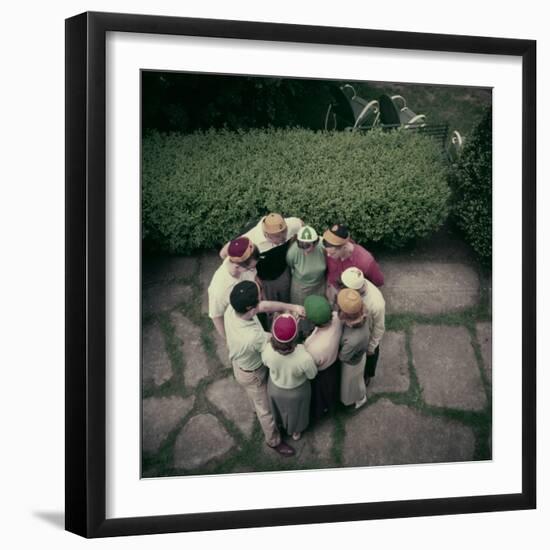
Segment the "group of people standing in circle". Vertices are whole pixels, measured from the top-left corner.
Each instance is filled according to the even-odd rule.
[[[297,441],[306,428],[333,410],[339,402],[354,409],[362,407],[367,401],[366,388],[375,373],[379,355],[379,346],[385,330],[385,301],[379,288],[384,284],[383,274],[371,253],[353,241],[345,224],[335,224],[320,236],[314,228],[293,217],[286,218],[271,212],[244,234],[228,242],[220,252],[222,263],[215,273],[208,288],[209,314],[217,331],[225,340],[236,380],[245,390],[253,405],[268,445],[283,456],[293,456],[296,450],[282,439],[285,432]]]

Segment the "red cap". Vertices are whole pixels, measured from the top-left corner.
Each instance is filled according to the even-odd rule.
[[[295,337],[297,333],[297,320],[290,314],[280,314],[274,321],[272,327],[272,335],[278,342],[285,343],[292,341]]]
[[[240,237],[231,241],[228,248],[228,255],[231,261],[235,263],[240,263],[246,261],[251,255],[253,251],[254,247],[253,243],[246,237]]]

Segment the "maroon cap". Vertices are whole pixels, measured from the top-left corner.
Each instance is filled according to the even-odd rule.
[[[297,333],[297,320],[290,314],[281,314],[274,320],[272,328],[272,335],[278,342],[285,343],[292,341],[295,337]]]
[[[251,255],[253,251],[254,247],[253,243],[246,237],[240,237],[231,241],[228,248],[228,255],[231,261],[235,263],[240,263],[246,261]]]

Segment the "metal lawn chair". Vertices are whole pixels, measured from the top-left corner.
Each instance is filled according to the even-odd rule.
[[[378,99],[367,100],[357,95],[355,89],[349,84],[330,89],[334,100],[329,104],[325,117],[325,130],[366,131],[375,128],[390,130],[396,128],[403,128],[427,135],[439,142],[448,159],[453,162],[458,158],[463,144],[463,139],[459,132],[454,130],[449,137],[448,124],[438,124],[428,123],[424,114],[419,114],[409,108],[403,96],[382,94]]]

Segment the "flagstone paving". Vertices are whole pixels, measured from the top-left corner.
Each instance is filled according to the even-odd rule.
[[[158,313],[169,311],[181,304],[189,301],[192,297],[193,290],[190,286],[177,283],[170,283],[166,284],[158,283],[151,286],[144,287],[143,292],[143,314],[147,316]]]
[[[394,404],[387,399],[381,399],[371,407],[361,410],[347,422],[344,444],[343,466],[368,466],[402,464],[414,464],[432,462],[449,462],[471,460],[474,451],[475,439],[472,429],[457,422],[422,414],[407,406]]]
[[[492,381],[492,324],[488,322],[482,322],[476,324],[477,337],[480,348],[483,361],[484,370],[490,384]]]
[[[195,397],[184,398],[177,396],[157,398],[156,397],[144,399],[142,408],[143,422],[143,448],[147,453],[156,452],[168,435],[185,416],[190,412],[194,405]]]
[[[294,458],[283,457],[266,446],[256,416],[242,388],[235,382],[224,341],[216,332],[208,316],[207,288],[214,272],[222,263],[216,251],[205,251],[193,257],[143,258],[143,476],[214,474],[300,469],[490,460],[491,454],[491,277],[477,267],[465,245],[447,235],[439,235],[431,242],[426,242],[401,253],[381,254],[379,260],[386,279],[382,291],[387,304],[386,333],[381,343],[378,369],[368,388],[368,403],[358,411],[342,407],[305,431],[299,441],[286,440],[297,450]]]
[[[404,331],[397,332],[389,330],[384,335],[383,351],[380,355],[376,371],[376,375],[371,379],[367,393],[400,392],[405,392],[409,389],[410,379],[407,351],[406,350],[406,335]]]
[[[206,392],[207,399],[213,404],[230,420],[242,431],[245,436],[250,437],[254,428],[255,414],[252,406],[248,405],[248,400],[244,389],[238,384],[233,376],[218,380],[207,387]]]
[[[422,325],[415,325],[412,329],[411,345],[413,358],[413,364],[417,374],[424,401],[429,405],[435,406],[478,411],[483,410],[487,403],[486,396],[480,372],[472,344],[471,336],[466,327]]]
[[[195,388],[201,380],[208,376],[208,359],[205,352],[202,340],[202,330],[184,316],[178,311],[172,313],[170,317],[174,327],[176,335],[179,340],[179,344],[182,354],[185,358],[184,375],[185,385],[191,388]]]
[[[172,378],[173,372],[169,356],[166,350],[164,335],[157,322],[144,325],[143,334],[143,359],[142,382],[145,387],[149,387],[153,385],[158,387]]]
[[[308,464],[314,467],[334,467],[332,452],[334,441],[334,437],[336,429],[334,419],[330,418],[325,418],[318,422],[312,429],[305,431],[302,435],[301,439],[297,441],[289,440],[289,442],[296,451],[296,455],[290,459],[280,455],[265,445],[262,448],[262,453],[264,457],[272,463],[275,469],[286,469],[290,467],[293,469],[298,469]]]
[[[383,289],[386,302],[387,314],[396,313],[413,313],[429,315],[445,313],[464,309],[475,305],[479,294],[479,281],[475,270],[470,266],[461,264],[430,261],[417,261],[403,262],[381,261],[381,268],[384,274],[385,282]]]
[[[201,414],[191,418],[181,431],[176,440],[174,447],[174,466],[188,470],[192,470],[224,455],[234,446],[234,441],[217,418],[211,414]]]

